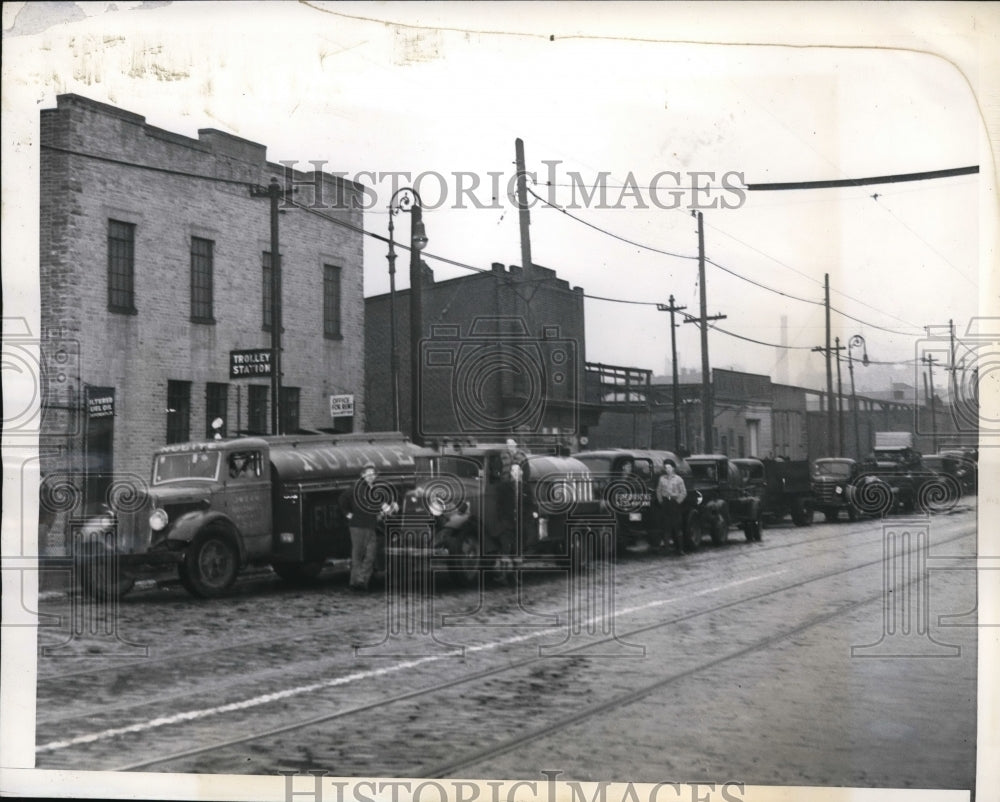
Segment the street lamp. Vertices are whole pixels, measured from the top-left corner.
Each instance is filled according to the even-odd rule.
[[[862,455],[861,454],[859,428],[859,419],[855,389],[852,354],[852,349],[859,346],[862,348],[862,363],[865,367],[869,365],[869,359],[866,348],[866,341],[862,335],[853,335],[848,342],[848,357],[849,369],[851,380],[851,399],[854,423],[856,447],[856,458],[860,460]]]
[[[390,361],[392,404],[392,431],[400,431],[399,384],[399,358],[396,331],[395,285],[395,269],[394,216],[401,212],[411,212],[411,237],[410,258],[411,296],[420,289],[414,285],[414,276],[420,276],[419,253],[426,245],[428,241],[422,221],[421,198],[413,188],[405,187],[396,190],[390,199],[389,208],[389,248],[387,256],[390,282],[390,329],[391,351]],[[415,392],[415,374],[411,378],[411,393]],[[411,350],[417,347],[417,342],[411,342]],[[411,435],[415,424],[415,419],[411,424]],[[414,327],[411,319],[411,340]],[[411,310],[415,307],[411,301]]]

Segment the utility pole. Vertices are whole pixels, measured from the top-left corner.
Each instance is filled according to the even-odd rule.
[[[280,434],[281,418],[280,414],[281,402],[281,337],[282,333],[281,276],[281,262],[279,250],[278,201],[287,194],[291,194],[295,190],[282,190],[276,177],[272,177],[267,187],[254,186],[250,188],[251,197],[267,197],[270,201],[271,325],[271,434]]]
[[[844,437],[843,414],[842,403],[843,405],[842,392],[840,356],[839,353],[842,348],[839,341],[839,337],[835,337],[835,346],[837,373],[837,419],[838,441],[838,456],[844,456]]]
[[[827,382],[827,436],[828,448],[832,453],[834,444],[833,439],[834,422],[832,400],[833,396],[831,354],[831,320],[829,276],[826,272],[824,281],[825,293],[825,347]]]
[[[682,311],[688,307],[682,306],[675,306],[675,297],[671,294],[669,298],[669,305],[657,304],[657,310],[662,311],[668,311],[670,315],[670,324],[672,363],[673,416],[674,432],[673,451],[677,453],[681,444],[679,411],[680,407],[679,392],[678,366],[677,361],[675,312]]]
[[[523,141],[519,138],[515,139],[516,160],[517,192],[517,203],[519,211],[522,268],[525,281],[530,281],[533,267],[532,262],[529,227],[530,223],[530,215],[527,200],[526,169]]]
[[[925,398],[929,398],[930,407],[932,422],[932,447],[935,454],[938,450],[937,441],[936,412],[936,407],[934,395],[933,368],[934,364],[937,360],[933,355],[926,353],[922,357],[922,361],[928,366],[930,385],[929,393],[926,381],[928,376],[925,373]]]
[[[837,456],[843,456],[843,432],[840,417],[840,405],[841,385],[839,357],[839,352],[847,347],[841,346],[837,337],[835,347],[827,346],[817,346],[812,348],[812,352],[823,352],[826,356],[827,373],[828,379],[827,404],[827,420],[828,424],[827,439],[828,453],[833,455],[835,446],[839,443],[839,449],[836,453]],[[837,416],[834,415],[831,354],[835,354],[837,361],[838,390],[837,395]],[[829,328],[827,328],[827,334],[829,343]]]
[[[714,450],[714,441],[712,435],[713,412],[709,363],[707,325],[710,320],[726,319],[726,315],[716,315],[711,317],[707,316],[707,295],[705,273],[705,259],[703,221],[702,211],[692,211],[692,215],[697,217],[698,225],[700,313],[699,318],[686,317],[685,323],[695,322],[699,324],[701,333],[703,431],[703,446],[705,454]]]

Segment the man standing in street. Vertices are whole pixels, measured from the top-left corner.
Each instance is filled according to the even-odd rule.
[[[683,533],[681,523],[681,504],[686,497],[687,491],[682,477],[676,474],[674,463],[665,460],[662,473],[657,483],[656,496],[661,512],[663,529],[663,539],[664,545],[669,544],[672,538],[679,555],[684,553]]]
[[[348,523],[351,540],[351,563],[349,588],[356,591],[367,591],[369,582],[374,571],[377,552],[377,541],[376,528],[379,522],[379,506],[376,500],[377,496],[374,487],[376,476],[375,466],[369,463],[364,466],[360,477],[352,489],[344,491],[340,497],[340,509]]]

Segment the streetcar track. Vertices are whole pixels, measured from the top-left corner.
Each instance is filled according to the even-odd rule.
[[[277,636],[273,634],[239,641],[226,645],[192,651],[181,651],[156,657],[139,659],[126,662],[115,661],[112,666],[90,667],[37,677],[38,684],[94,674],[106,677],[109,669],[118,672],[137,667],[147,668],[151,665],[167,663],[174,661],[187,661],[235,650],[264,644],[273,645],[284,642],[293,643],[298,639],[340,631],[324,624]],[[852,531],[841,531],[811,539],[775,544],[755,545],[752,553],[780,550],[813,543],[824,543],[831,540],[841,542],[854,535],[871,534],[871,529],[859,529]],[[647,568],[641,567],[629,572],[629,578],[640,577],[661,571],[663,567],[662,559],[657,559]],[[698,553],[709,554],[722,548],[729,548],[743,544],[733,542],[722,547],[716,547]],[[751,552],[738,552],[732,557],[745,557]],[[796,527],[787,531],[796,531],[808,527]],[[50,648],[66,640],[47,645]],[[457,598],[463,594],[449,594]],[[43,632],[45,628],[39,628],[39,633]]]
[[[158,697],[144,698],[138,702],[127,702],[117,705],[101,705],[96,708],[85,708],[74,713],[70,716],[59,716],[37,717],[36,725],[48,725],[88,716],[96,712],[103,714],[128,710],[143,706],[154,706],[159,702],[169,701],[174,702],[187,698],[202,696],[219,688],[231,688],[231,682],[223,678],[218,680],[200,683],[186,691],[168,693]],[[630,608],[633,612],[652,606],[659,606],[667,602],[675,601],[679,598],[694,598],[701,593],[685,593],[692,582],[683,582],[674,587],[679,596],[664,600],[660,600]],[[281,667],[273,667],[254,673],[254,682],[264,682],[276,675],[280,675],[287,679],[289,672]],[[323,627],[306,634],[320,635],[332,633],[339,636],[343,635],[342,629]],[[301,671],[316,673],[318,665],[314,662],[300,666]],[[242,647],[241,644],[209,651],[213,653],[234,651]],[[142,665],[147,668],[150,661],[143,661]],[[102,673],[101,678],[107,680],[108,676]],[[190,658],[195,656],[189,653],[185,657]],[[164,657],[160,662],[168,660]],[[630,578],[636,575],[630,573]]]
[[[851,610],[880,599],[882,590],[875,594],[817,617],[810,621],[719,658],[630,692],[547,726],[522,735],[505,743],[438,767],[421,775],[432,777],[508,752],[520,745],[618,706],[629,704],[672,682],[776,643]],[[232,746],[270,737],[381,708],[423,696],[428,696],[472,682],[512,671],[551,658],[551,656],[535,656],[519,661],[353,708],[332,713],[219,742],[186,751],[126,765],[115,770],[132,770],[223,750]],[[622,639],[760,600],[843,574],[863,569],[883,562],[881,558],[803,579],[785,586],[643,626],[607,637],[561,653],[559,657],[588,656],[577,652],[616,639]],[[960,533],[938,543],[942,545],[976,535],[975,531]],[[519,636],[524,639],[544,634],[540,632]],[[421,658],[420,663],[443,658],[439,657]],[[401,666],[408,669],[415,661],[409,661]],[[45,744],[35,749],[45,752]]]

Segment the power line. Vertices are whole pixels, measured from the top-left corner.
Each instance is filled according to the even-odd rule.
[[[843,179],[812,181],[764,183],[747,183],[746,188],[751,191],[766,191],[818,189],[845,187],[855,187],[876,184],[883,184],[927,180],[973,174],[980,172],[977,165],[965,167],[923,172],[888,175],[853,179]]]
[[[642,249],[668,256],[687,259],[697,259],[698,257],[667,251],[623,237],[587,221],[546,200],[533,191],[529,189],[530,194],[547,206],[561,212],[576,221],[612,238]],[[774,288],[752,279],[713,260],[706,258],[706,262],[742,280],[783,297],[814,305],[824,306],[823,302],[794,295]],[[911,336],[911,333],[892,329],[865,321],[831,306],[831,310],[854,321],[870,327],[903,336]],[[920,328],[913,324],[907,323],[915,328]],[[769,258],[773,258],[762,252],[758,251]],[[748,247],[752,247],[745,243],[741,243]],[[806,274],[800,273],[810,279]]]
[[[527,189],[530,194],[545,205],[562,213],[574,220],[605,235],[639,248],[664,255],[682,259],[697,260],[698,255],[688,255],[664,250],[628,239],[607,230],[585,220],[570,213],[566,209],[553,204],[540,196],[532,190]]]

